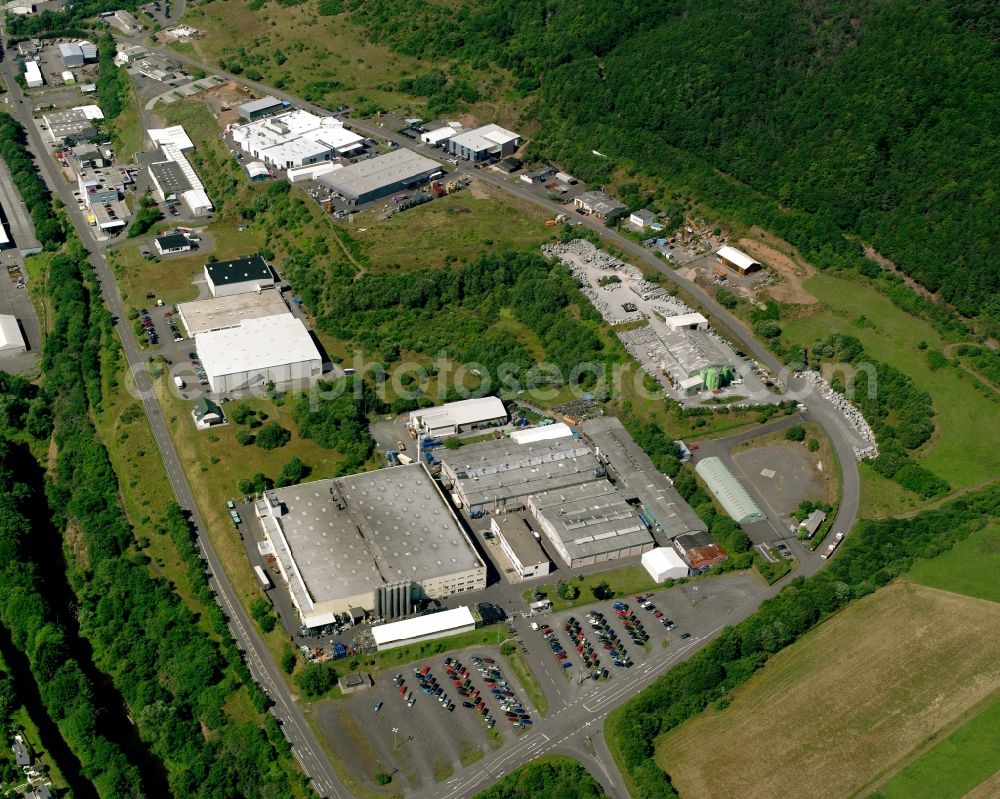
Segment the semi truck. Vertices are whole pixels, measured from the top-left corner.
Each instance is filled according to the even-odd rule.
[[[268,573],[259,565],[254,566],[254,571],[264,590],[268,590],[273,587],[273,583]]]
[[[821,559],[828,559],[834,553],[841,543],[844,537],[844,532],[838,532],[832,541],[821,555]]]

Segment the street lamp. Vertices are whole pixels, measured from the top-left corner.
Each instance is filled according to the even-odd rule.
[[[393,726],[392,731],[394,738],[393,751],[395,752],[398,745],[397,740],[397,736],[399,729]]]

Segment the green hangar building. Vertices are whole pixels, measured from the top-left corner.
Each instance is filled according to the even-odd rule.
[[[697,463],[695,469],[706,483],[709,489],[730,516],[741,525],[766,520],[766,517],[737,478],[732,473],[722,460],[716,457],[707,457]]]

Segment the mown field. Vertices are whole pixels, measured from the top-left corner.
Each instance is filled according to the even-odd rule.
[[[928,586],[1000,603],[1000,526],[988,526],[971,534],[948,551],[932,559],[916,561],[908,574],[916,582]]]
[[[1000,711],[1000,697],[996,697],[986,708],[904,767],[877,789],[885,799],[961,799],[979,786],[988,792],[983,796],[995,796],[996,785],[985,784],[990,777],[1000,773]]]
[[[782,321],[783,339],[808,346],[818,339],[838,330],[858,338],[871,356],[897,367],[912,378],[917,387],[930,393],[934,404],[938,429],[931,440],[915,454],[915,460],[945,479],[955,488],[968,487],[1000,474],[1000,452],[989,436],[982,435],[984,419],[995,418],[998,413],[997,402],[987,397],[987,392],[974,387],[973,378],[967,371],[948,365],[933,369],[928,360],[928,352],[940,352],[947,343],[931,325],[895,307],[887,298],[873,290],[859,290],[857,283],[827,274],[817,274],[802,284],[820,300],[821,306],[816,312],[797,320]],[[872,497],[873,502],[884,501],[885,497]],[[862,316],[865,323],[857,324]]]
[[[993,634],[1000,619],[1000,606],[900,580],[851,606],[772,659],[769,665],[736,691],[727,709],[706,711],[657,741],[656,759],[685,799],[729,796],[801,798],[844,797],[860,790],[875,775],[889,769],[1000,687],[1000,640]]]

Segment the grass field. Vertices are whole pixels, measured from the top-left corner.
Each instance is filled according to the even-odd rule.
[[[896,308],[887,298],[873,290],[859,290],[857,283],[826,274],[818,274],[805,281],[804,286],[819,299],[823,307],[815,313],[800,319],[781,323],[786,341],[811,345],[816,339],[838,330],[857,337],[872,357],[892,364],[910,376],[918,387],[928,392],[933,399],[938,429],[933,438],[917,455],[918,462],[949,481],[954,488],[967,487],[1000,473],[1000,451],[989,436],[982,435],[983,419],[997,417],[997,404],[974,387],[968,372],[948,366],[933,371],[918,344],[925,342],[929,350],[941,350],[946,343],[931,325]],[[869,321],[865,326],[853,324],[862,315]]]
[[[960,799],[1000,770],[1000,695],[982,711],[900,770],[877,789],[885,799]]]
[[[515,649],[509,654],[504,654],[503,657],[509,668],[523,688],[528,699],[540,716],[546,716],[548,708],[546,698],[537,679],[519,650]]]
[[[994,633],[1000,618],[998,605],[900,580],[851,606],[773,658],[767,666],[735,692],[728,709],[706,711],[657,741],[656,761],[670,776],[685,799],[708,797],[844,797],[862,789],[874,776],[889,769],[1000,688],[1000,639]]]
[[[499,190],[476,182],[473,187],[398,214],[388,221],[378,222],[363,232],[352,232],[352,236],[364,246],[373,268],[411,268],[443,266],[448,255],[471,261],[481,252],[490,252],[509,247],[517,249],[534,248],[555,238],[554,229],[545,227],[544,222],[548,216],[535,206],[500,194]]]
[[[631,595],[664,588],[656,583],[641,565],[634,564],[614,569],[579,576],[571,581],[581,592],[575,600],[560,599],[555,593],[556,585],[545,583],[536,586],[523,593],[528,601],[536,590],[541,591],[552,603],[552,610],[555,612],[600,601],[593,596],[592,588],[605,581],[616,597],[627,597]]]
[[[974,532],[967,538],[959,542],[949,551],[929,560],[916,560],[910,571],[910,578],[920,584],[1000,603],[1000,526],[993,525]]]

